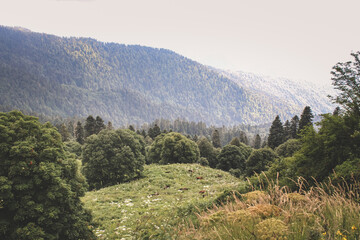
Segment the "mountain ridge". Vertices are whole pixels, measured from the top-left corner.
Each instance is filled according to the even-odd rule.
[[[299,106],[290,106],[282,99],[271,99],[265,94],[246,89],[229,77],[170,50],[139,46],[113,43],[105,43],[89,38],[59,37],[42,33],[36,33],[0,26],[0,107],[8,106],[22,110],[36,112],[48,115],[75,116],[99,115],[117,125],[125,124],[139,124],[152,121],[158,118],[164,118],[172,120],[180,117],[193,121],[203,121],[209,124],[221,125],[248,124],[257,124],[271,121],[278,113],[283,118],[288,118],[295,113],[299,114]]]

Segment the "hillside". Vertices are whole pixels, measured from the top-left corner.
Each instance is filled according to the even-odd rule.
[[[97,224],[94,230],[97,235],[100,239],[147,239],[146,237],[153,236],[149,239],[170,239],[174,229],[181,220],[198,207],[202,207],[211,206],[213,201],[223,193],[225,189],[230,190],[237,189],[242,183],[236,178],[225,172],[207,167],[203,167],[197,164],[173,164],[171,165],[146,165],[143,178],[131,182],[109,187],[96,191],[88,192],[83,199],[85,206],[93,212],[94,220]],[[202,179],[197,179],[197,177],[202,177]]]
[[[235,72],[229,71],[218,70],[222,75],[230,79],[240,86],[247,90],[268,96],[269,98],[281,101],[286,100],[287,103],[294,108],[300,108],[304,106],[310,106],[315,113],[325,113],[330,112],[335,108],[327,96],[330,95],[336,95],[335,91],[330,84],[328,86],[316,84],[304,81],[300,83],[286,78],[280,78],[258,75],[239,71]]]
[[[253,124],[271,122],[277,114],[288,119],[305,106],[288,104],[287,99],[275,98],[264,93],[248,89],[216,71],[168,50],[131,45],[124,45],[113,43],[105,43],[87,38],[63,38],[50,35],[37,33],[18,28],[0,27],[0,110],[5,111],[16,108],[30,113],[34,112],[51,116],[60,116],[64,117],[75,116],[84,117],[90,114],[102,116],[106,120],[110,120],[117,126],[124,124],[140,124],[160,118],[168,119],[185,118],[191,121],[203,121],[208,124],[231,125],[240,123]],[[316,99],[309,99],[309,105],[315,104]]]

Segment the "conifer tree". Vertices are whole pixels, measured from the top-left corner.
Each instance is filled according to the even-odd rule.
[[[135,128],[131,125],[129,126],[129,130],[131,130],[131,131],[135,132]]]
[[[106,129],[109,130],[113,130],[113,126],[111,121],[108,121],[108,123]]]
[[[64,142],[69,140],[70,135],[68,130],[65,124],[63,122],[63,125],[62,123],[58,129],[59,132],[62,138],[63,143]]]
[[[212,134],[212,143],[215,148],[221,148],[221,144],[219,131],[216,129],[215,129]]]
[[[298,138],[298,132],[299,122],[299,118],[296,114],[291,120],[290,127],[290,138],[293,139]]]
[[[75,137],[77,142],[81,144],[85,143],[84,142],[84,130],[80,121],[79,122],[78,120],[77,125],[75,129]]]
[[[299,133],[308,126],[312,125],[312,120],[314,116],[313,115],[310,107],[308,106],[307,105],[304,109],[299,122],[299,128],[298,133]]]
[[[248,140],[247,136],[245,132],[241,131],[240,134],[240,140],[239,138],[240,142],[241,142],[247,145],[248,145]]]
[[[161,134],[161,132],[160,128],[156,123],[155,126],[153,128],[153,135],[154,137],[151,138],[156,138],[157,136]]]
[[[97,116],[95,122],[95,134],[97,134],[102,130],[106,128],[106,127],[103,120],[100,116]]]
[[[256,149],[260,149],[261,145],[261,138],[259,134],[258,133],[255,137],[254,144],[254,148]]]
[[[273,149],[275,148],[284,142],[284,131],[283,126],[279,117],[279,115],[277,115],[271,126],[269,135],[268,140],[268,146]]]
[[[291,126],[289,121],[287,119],[284,124],[284,138],[283,140],[284,142],[290,139],[291,139]]]
[[[240,140],[236,137],[234,137],[230,142],[229,144],[232,145],[239,147],[240,147]]]
[[[92,115],[89,115],[87,118],[84,126],[85,138],[89,137],[91,135],[96,134],[96,122]]]

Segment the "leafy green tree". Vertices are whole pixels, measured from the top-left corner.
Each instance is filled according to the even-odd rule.
[[[198,140],[197,144],[200,152],[200,156],[206,158],[209,163],[209,166],[213,168],[215,168],[217,164],[217,155],[212,144],[210,142],[206,137],[202,137]]]
[[[341,164],[345,161],[360,157],[359,142],[360,144],[360,119],[353,116],[338,116],[330,114],[325,114],[319,124],[320,127],[317,133],[312,126],[303,131],[301,139],[302,145],[301,149],[294,155],[295,160],[295,167],[297,176],[302,176],[310,180],[313,176],[317,181],[321,181],[328,177],[336,166]]]
[[[241,151],[239,147],[232,145],[228,145],[224,146],[220,153],[218,157],[218,161],[217,168],[225,171],[229,171],[231,169],[239,169],[242,171],[246,170],[245,169],[245,163],[246,159],[244,155]]]
[[[80,198],[86,192],[86,181],[79,171],[80,163],[68,155],[64,150],[60,135],[55,128],[48,123],[42,124],[34,117],[26,116],[16,110],[9,113],[0,113],[0,239],[16,240],[21,239],[94,239],[95,237],[89,229],[91,215],[84,209]]]
[[[76,141],[66,141],[68,142],[64,142],[64,148],[67,152],[75,154],[75,156],[79,159],[80,159],[82,152],[82,145]]]
[[[84,173],[91,189],[96,189],[120,183],[131,180],[140,176],[145,162],[145,144],[140,136],[128,129],[119,129],[117,130],[105,130],[96,135],[93,135],[87,138],[83,150],[83,157]]]
[[[218,130],[216,129],[215,129],[212,134],[212,143],[215,148],[221,148],[220,134]]]
[[[301,115],[299,123],[299,127],[298,132],[301,133],[306,127],[311,126],[312,126],[312,120],[314,116],[313,115],[310,107],[308,106],[306,106],[303,111]]]
[[[354,59],[353,61],[349,61],[344,63],[338,63],[333,67],[333,71],[331,72],[332,76],[332,83],[336,90],[340,93],[336,96],[331,98],[334,102],[339,104],[347,111],[359,117],[360,115],[360,79],[359,75],[360,69],[360,61],[359,57],[360,53],[359,51],[354,53],[351,53],[351,55]]]
[[[278,115],[277,115],[271,126],[270,131],[268,138],[268,146],[273,149],[274,149],[282,143],[284,142],[284,133],[283,126],[280,119]]]
[[[246,175],[248,176],[252,176],[255,172],[258,173],[268,170],[271,165],[278,157],[274,151],[272,149],[268,148],[264,148],[260,149],[254,150],[246,161]]]
[[[168,164],[177,163],[194,163],[198,161],[200,156],[199,149],[196,143],[189,139],[179,133],[171,132],[172,133],[162,134],[155,139],[149,150],[148,158],[150,163]]]
[[[84,127],[85,137],[86,138],[94,134],[96,134],[96,121],[93,117],[92,115],[89,115],[86,120]]]
[[[280,145],[275,149],[275,153],[279,156],[284,157],[289,157],[293,156],[295,152],[296,152],[301,149],[301,144],[300,140],[296,139],[290,139],[284,143]]]
[[[84,130],[80,121],[79,122],[78,120],[77,125],[75,129],[75,138],[78,143],[82,145],[84,142]]]
[[[261,146],[261,138],[259,134],[258,133],[255,137],[254,143],[254,147],[255,149],[259,149]]]

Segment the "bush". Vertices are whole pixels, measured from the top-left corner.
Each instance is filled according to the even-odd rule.
[[[151,146],[148,153],[149,163],[169,164],[176,163],[196,163],[198,160],[200,155],[198,145],[197,147],[196,143],[189,139],[179,133],[171,132],[172,133],[162,134],[155,138],[155,140]]]
[[[300,150],[301,146],[301,141],[297,139],[291,139],[280,145],[275,149],[275,153],[279,156],[284,157],[289,157],[293,156],[296,151]]]
[[[0,239],[90,239],[94,237],[88,227],[91,219],[89,212],[85,211],[79,197],[84,196],[86,184],[85,179],[79,172],[80,165],[75,159],[69,158],[64,149],[60,134],[48,123],[43,125],[34,117],[24,115],[20,112],[15,111],[8,113],[0,113]]]
[[[242,171],[246,170],[245,169],[245,161],[246,159],[240,148],[236,146],[232,145],[226,145],[221,151],[221,152],[218,157],[218,163],[217,168],[221,169],[225,171],[229,171],[231,169],[239,169]]]
[[[145,144],[140,136],[128,129],[121,129],[117,130],[103,130],[98,134],[89,136],[85,142],[83,156],[84,173],[91,189],[104,187],[120,183],[131,180],[140,176],[145,162]]]
[[[278,157],[272,149],[268,148],[262,148],[264,149],[260,149],[254,150],[246,161],[246,175],[248,176],[252,176],[256,171],[256,173],[260,173],[263,171],[267,171],[270,166]]]
[[[198,161],[199,164],[203,166],[209,166],[209,163],[207,159],[203,157],[200,157],[200,159]]]

